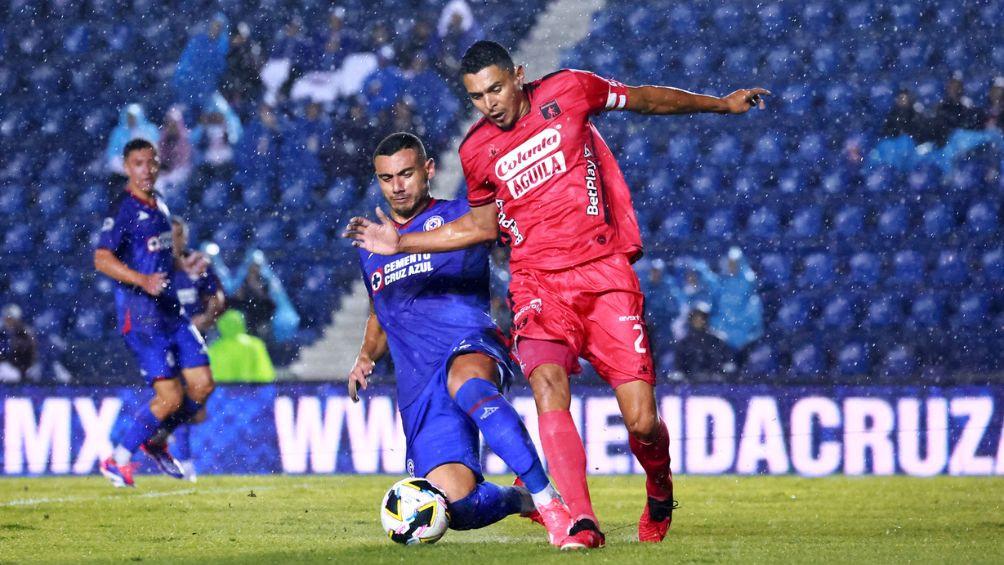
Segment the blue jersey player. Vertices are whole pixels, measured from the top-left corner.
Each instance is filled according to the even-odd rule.
[[[489,313],[489,245],[479,245],[446,253],[378,255],[361,250],[360,261],[371,298],[371,311],[365,330],[362,347],[349,376],[349,393],[355,402],[377,360],[389,351],[395,367],[399,406],[405,431],[409,474],[427,478],[442,489],[450,502],[451,528],[460,530],[484,527],[512,514],[522,513],[547,527],[550,542],[558,546],[567,536],[571,520],[566,507],[551,486],[522,420],[500,391],[514,371],[509,352]],[[403,132],[387,136],[377,147],[373,160],[377,180],[391,211],[391,216],[402,232],[434,229],[461,216],[469,210],[466,201],[433,200],[429,193],[429,181],[436,169],[418,137]],[[517,473],[523,486],[500,486],[483,480],[479,454],[479,430],[490,447]]]
[[[221,281],[210,266],[210,261],[206,255],[189,248],[189,226],[181,216],[174,215],[171,219],[172,229],[172,249],[176,260],[183,268],[176,269],[172,284],[180,303],[198,331],[205,338],[224,310],[225,300]],[[192,454],[190,437],[191,425],[205,421],[206,411],[204,407],[188,422],[179,426],[173,433],[173,453],[178,459],[185,474],[185,478],[192,482],[196,482],[197,476]]]
[[[119,282],[115,294],[118,324],[126,343],[135,355],[144,377],[154,390],[155,397],[136,412],[132,423],[110,457],[101,462],[100,471],[117,487],[134,486],[132,455],[140,447],[156,461],[161,470],[177,478],[184,476],[181,466],[168,451],[165,441],[153,438],[165,438],[180,424],[192,418],[213,391],[214,385],[204,342],[184,311],[172,286],[172,279],[176,270],[176,260],[172,252],[171,224],[166,206],[153,189],[160,168],[156,150],[147,140],[138,139],[128,142],[123,151],[125,173],[128,179],[126,190],[103,223],[94,257],[95,269]]]

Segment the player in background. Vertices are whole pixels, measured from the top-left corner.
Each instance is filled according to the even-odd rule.
[[[461,65],[462,80],[471,100],[483,116],[470,130],[460,149],[471,212],[433,231],[403,233],[378,210],[379,223],[353,217],[346,232],[361,248],[382,254],[444,252],[495,240],[500,235],[512,246],[510,296],[516,354],[533,390],[538,411],[541,442],[552,475],[575,521],[570,534],[583,547],[602,547],[605,541],[588,494],[585,451],[570,413],[570,374],[580,372],[578,357],[587,359],[614,391],[629,434],[629,446],[647,473],[647,501],[638,524],[640,541],[661,542],[669,528],[674,504],[667,429],[658,414],[654,395],[655,376],[643,315],[643,294],[630,263],[641,254],[641,240],[628,188],[615,159],[589,118],[604,111],[625,110],[643,114],[742,113],[763,103],[767,89],[742,89],[720,98],[662,86],[631,87],[584,71],[562,70],[526,84],[522,66],[516,67],[505,47],[490,41],[478,41],[466,52]]]
[[[125,173],[128,179],[125,193],[120,197],[103,223],[94,257],[95,269],[118,282],[115,295],[119,328],[128,346],[135,355],[143,375],[154,391],[154,399],[137,410],[132,424],[114,450],[113,454],[101,463],[100,470],[116,487],[134,486],[132,454],[141,448],[154,459],[162,471],[177,478],[183,478],[183,470],[167,449],[166,441],[151,441],[154,436],[165,438],[181,424],[191,419],[200,409],[213,390],[214,386],[204,341],[183,310],[172,284],[177,266],[172,250],[172,231],[168,209],[154,189],[159,167],[156,149],[146,140],[138,139],[128,142],[123,151]]]
[[[357,402],[359,386],[364,389],[376,361],[389,352],[394,362],[398,399],[406,440],[409,475],[426,478],[444,490],[449,502],[451,528],[461,530],[485,527],[511,514],[522,513],[546,527],[550,543],[561,546],[571,524],[569,513],[549,481],[522,420],[502,394],[515,369],[507,348],[489,313],[489,244],[481,243],[447,253],[378,255],[360,249],[360,261],[372,304],[360,351],[349,376],[349,395]],[[429,180],[435,175],[435,165],[418,137],[407,133],[395,133],[382,140],[374,152],[373,164],[380,189],[390,208],[393,224],[406,233],[434,229],[463,215],[469,210],[466,201],[434,200],[429,193]],[[479,430],[492,450],[515,471],[525,486],[500,486],[485,481],[480,467]]]
[[[179,301],[195,327],[205,340],[210,329],[212,329],[225,308],[225,297],[221,282],[210,265],[210,260],[205,254],[189,248],[189,226],[181,216],[174,215],[171,219],[172,229],[172,251],[180,268],[176,270],[173,281],[173,285]],[[174,455],[178,458],[187,479],[196,483],[197,475],[192,455],[190,435],[192,425],[199,424],[205,420],[206,412],[204,407],[188,422],[177,427],[173,434]]]

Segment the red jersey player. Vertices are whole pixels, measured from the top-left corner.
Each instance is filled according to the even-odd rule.
[[[622,110],[650,114],[675,114],[700,112],[741,113],[762,104],[766,89],[741,89],[721,98],[658,86],[631,87],[584,71],[562,70],[525,85],[523,67],[515,67],[509,54],[500,44],[480,40],[467,51],[461,63],[462,79],[471,100],[484,117],[470,129],[460,149],[471,209],[468,214],[435,230],[399,235],[384,212],[376,210],[380,223],[353,217],[345,234],[358,246],[379,254],[431,252],[454,250],[501,237],[512,246],[510,287],[515,351],[532,388],[538,410],[541,443],[553,477],[575,521],[562,548],[603,547],[604,540],[588,494],[585,451],[571,417],[569,375],[580,371],[578,357],[586,358],[613,389],[628,430],[630,448],[646,471],[647,502],[639,522],[639,540],[661,542],[670,526],[674,504],[667,429],[658,416],[654,392],[655,378],[643,315],[643,296],[631,263],[642,248],[629,192],[616,161],[589,118],[603,111]]]

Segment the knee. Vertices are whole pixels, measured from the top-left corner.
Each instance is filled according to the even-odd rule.
[[[638,414],[634,414],[630,416],[625,416],[625,425],[632,436],[636,439],[647,442],[655,441],[658,437],[659,425],[659,420],[657,414],[646,411]]]
[[[182,394],[179,392],[172,391],[170,392],[163,392],[158,394],[155,399],[163,408],[166,413],[170,414],[176,411],[181,407],[182,401]]]
[[[215,383],[210,379],[205,379],[190,384],[187,391],[190,398],[195,401],[201,403],[205,402],[215,389]]]
[[[532,373],[530,379],[530,383],[535,396],[539,399],[544,400],[555,400],[564,395],[568,389],[568,376],[561,368],[556,365],[549,364],[537,367]]]

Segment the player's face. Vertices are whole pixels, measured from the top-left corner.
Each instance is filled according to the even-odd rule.
[[[427,159],[423,162],[415,149],[407,148],[388,156],[384,155],[377,156],[374,161],[375,173],[383,195],[391,208],[392,218],[400,223],[406,222],[424,210],[430,199],[429,192],[429,180],[436,173],[433,159]]]
[[[517,120],[529,111],[529,103],[522,89],[524,76],[523,66],[519,66],[514,72],[508,72],[494,64],[476,73],[463,75],[463,81],[469,97],[476,108],[489,120],[501,129],[508,130],[512,128]]]
[[[159,159],[155,149],[149,148],[144,148],[131,151],[124,162],[124,168],[130,189],[147,194],[152,193],[159,171]]]

